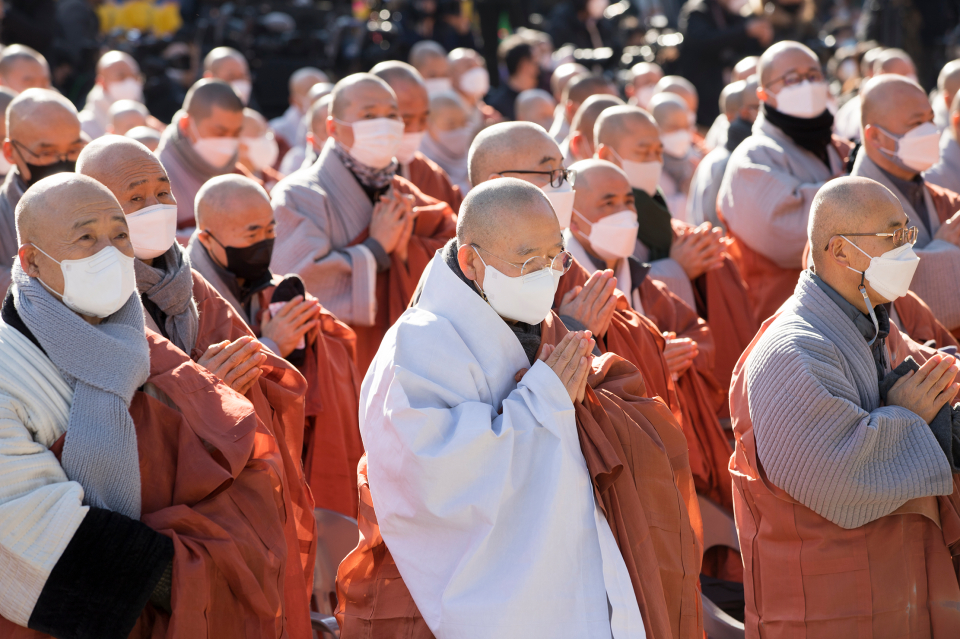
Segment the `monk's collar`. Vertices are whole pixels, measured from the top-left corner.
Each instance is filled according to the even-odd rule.
[[[873,339],[875,334],[877,338],[875,344],[879,344],[886,338],[890,330],[888,305],[875,305],[874,310],[879,326],[879,333],[877,332],[869,315],[862,312],[853,304],[847,300],[838,292],[823,280],[811,268],[810,273],[813,280],[817,285],[840,309],[854,324],[858,331],[864,338],[868,342]]]

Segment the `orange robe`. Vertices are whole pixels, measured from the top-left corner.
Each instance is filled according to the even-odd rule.
[[[441,167],[418,151],[412,160],[407,166],[409,170],[409,181],[415,185],[422,193],[448,204],[455,213],[459,211],[460,205],[464,197],[458,186],[452,184],[448,176]]]
[[[361,375],[365,373],[373,359],[387,330],[399,317],[409,304],[423,271],[434,255],[456,233],[456,215],[448,204],[426,195],[410,182],[396,175],[393,180],[392,186],[397,192],[413,196],[416,219],[408,247],[408,257],[406,263],[391,253],[391,268],[377,274],[376,287],[377,306],[375,324],[369,327],[353,326],[357,336],[357,365]],[[368,237],[368,231],[364,231],[351,244],[358,244]]]
[[[595,362],[585,400],[575,407],[580,443],[596,494],[629,571],[648,639],[701,639],[703,629],[698,577],[702,547],[700,517],[683,437],[669,410],[660,400],[646,398],[643,377],[632,364],[613,354]],[[341,564],[338,571],[338,617],[342,639],[385,639],[389,638],[428,639],[433,636],[419,612],[381,536],[367,480],[365,457],[359,469],[360,511],[360,543]],[[558,343],[567,330],[553,314],[541,324],[541,345]]]
[[[941,224],[945,223],[956,213],[960,210],[960,194],[958,194],[928,182],[924,182],[931,196],[931,199]],[[960,339],[960,328],[956,328],[952,333],[955,338]]]
[[[960,342],[937,320],[929,306],[918,297],[914,292],[908,291],[907,295],[894,301],[893,304],[900,322],[900,328],[915,341],[923,344],[931,340],[935,342],[936,348],[941,348],[947,346],[953,346],[960,349]]]
[[[736,369],[731,395],[737,449],[729,465],[734,482],[734,501],[744,567],[745,621],[746,638],[805,639],[809,637],[861,637],[875,639],[890,637],[956,637],[960,631],[960,587],[953,557],[960,553],[960,496],[956,490],[958,475],[954,475],[954,493],[948,496],[913,499],[894,512],[858,528],[842,529],[792,498],[768,480],[758,459],[742,366],[758,340],[774,320],[770,318],[748,348]],[[893,329],[886,341],[894,368],[909,354],[921,362],[931,353],[904,339]]]

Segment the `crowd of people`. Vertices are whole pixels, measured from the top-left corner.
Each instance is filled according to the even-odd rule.
[[[337,569],[335,615],[340,638],[529,637],[700,639],[725,624],[749,637],[960,637],[960,367],[960,59],[945,64],[929,94],[917,81],[932,72],[905,50],[864,42],[837,47],[827,64],[798,31],[732,1],[678,9],[677,20],[697,41],[682,77],[646,60],[615,76],[571,58],[545,67],[543,37],[524,29],[500,41],[493,70],[480,50],[421,40],[407,56],[336,78],[334,70],[304,67],[289,75],[289,109],[270,120],[255,109],[249,60],[235,48],[214,47],[169,123],[146,108],[141,67],[126,51],[103,51],[82,109],[54,88],[46,56],[23,43],[0,49],[0,174],[0,586],[0,637],[312,637],[318,508],[356,520],[356,544]],[[602,39],[594,0],[572,6],[587,15],[587,38]]]

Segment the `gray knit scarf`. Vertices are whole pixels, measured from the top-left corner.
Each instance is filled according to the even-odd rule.
[[[198,332],[198,312],[193,297],[193,280],[191,263],[183,248],[176,241],[162,257],[162,268],[148,265],[138,259],[135,263],[137,286],[140,293],[147,296],[166,316],[164,331],[170,340],[185,353],[189,354],[195,346]]]
[[[61,463],[68,478],[79,483],[84,488],[85,504],[114,511],[138,520],[141,513],[141,482],[136,429],[128,409],[135,391],[148,380],[150,369],[150,354],[144,331],[143,307],[134,293],[121,309],[95,326],[88,323],[58,300],[35,279],[26,275],[16,260],[12,270],[15,306],[22,320],[74,391]]]

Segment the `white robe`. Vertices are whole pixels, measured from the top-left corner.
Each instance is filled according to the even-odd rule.
[[[556,639],[644,637],[643,623],[627,570],[606,520],[595,502],[592,485],[579,444],[573,405],[555,373],[540,360],[531,367],[523,348],[506,323],[444,263],[438,252],[424,275],[423,290],[417,306],[406,311],[386,335],[361,387],[360,430],[368,457],[368,476],[381,533],[424,620],[439,639],[550,637]],[[513,378],[520,368],[530,368],[519,384]]]

